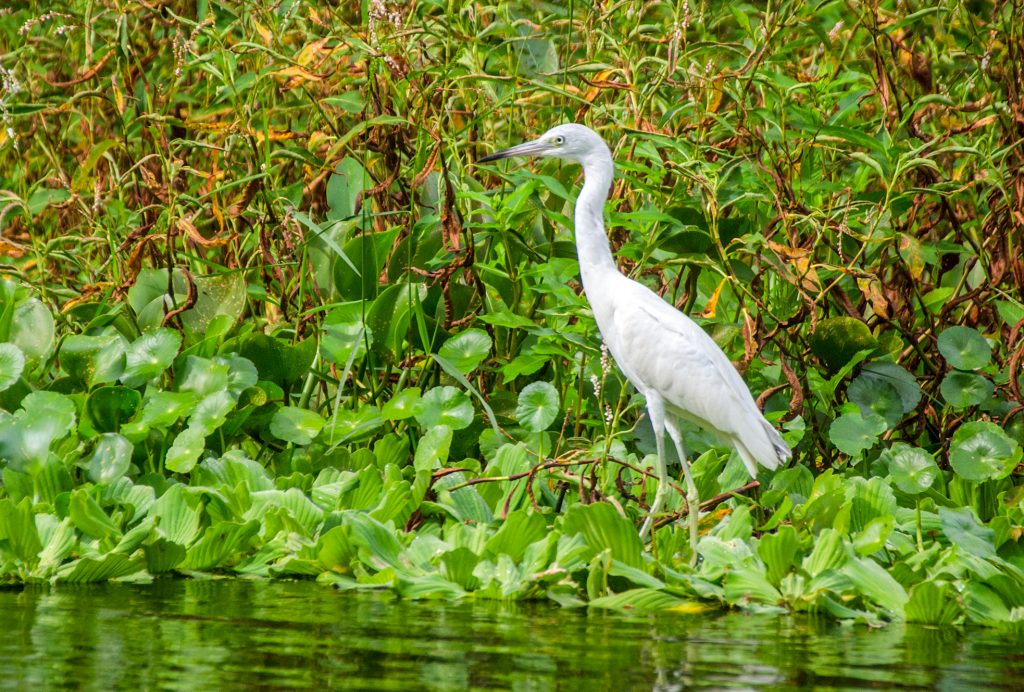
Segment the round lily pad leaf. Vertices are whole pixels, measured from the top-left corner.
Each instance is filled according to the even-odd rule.
[[[118,432],[122,424],[130,420],[135,414],[141,401],[141,394],[137,390],[123,386],[108,386],[98,388],[90,393],[86,401],[86,410],[95,429],[100,432]]]
[[[126,351],[125,369],[120,378],[122,384],[131,387],[140,386],[164,373],[177,356],[182,338],[178,332],[167,328],[158,328],[145,333],[130,344]]]
[[[865,450],[869,449],[877,443],[881,435],[888,427],[885,419],[873,413],[864,414],[857,412],[850,412],[842,415],[831,424],[829,431],[830,439],[840,451],[854,458],[859,458]]]
[[[991,359],[991,348],[985,338],[976,330],[968,327],[954,326],[944,330],[938,337],[938,348],[943,357],[955,368],[968,371],[980,369],[988,365]]]
[[[446,425],[455,430],[463,429],[471,425],[474,415],[474,411],[472,403],[467,395],[459,389],[450,386],[434,387],[427,392],[415,403],[414,408],[416,420],[426,429],[438,425]]]
[[[847,392],[849,400],[857,404],[862,411],[870,411],[883,418],[891,426],[896,425],[905,413],[902,399],[899,392],[894,385],[882,379],[861,373],[850,385]]]
[[[18,303],[15,309],[11,325],[10,342],[18,346],[26,357],[34,361],[42,358],[48,354],[54,343],[55,331],[54,320],[50,310],[39,300],[35,298],[28,298]]]
[[[881,456],[881,460],[887,463],[891,477],[901,491],[910,494],[918,494],[930,488],[938,477],[939,470],[932,456],[922,449],[898,441],[891,448],[884,451]]]
[[[865,323],[852,317],[838,317],[820,321],[810,339],[811,350],[826,366],[830,372],[837,372],[861,351],[879,349],[879,344]]]
[[[393,421],[406,419],[415,415],[415,407],[421,396],[421,390],[417,387],[409,387],[403,389],[396,394],[387,402],[381,408],[381,413],[384,418]]]
[[[980,481],[1002,478],[1010,474],[1021,458],[1021,447],[996,424],[984,421],[973,421],[962,425],[954,434],[950,450],[950,464],[956,473],[967,480]]]
[[[440,348],[439,355],[450,363],[464,375],[475,369],[486,357],[490,351],[492,344],[490,336],[484,331],[480,329],[469,329],[449,338]]]
[[[25,359],[24,355],[18,346],[10,343],[0,343],[0,391],[4,391],[11,387],[20,377],[24,369],[25,363]]]
[[[96,438],[96,444],[92,454],[85,464],[90,480],[96,483],[110,483],[122,477],[129,469],[134,448],[131,442],[120,434],[112,433],[103,433]]]
[[[515,417],[521,426],[532,432],[540,432],[548,428],[558,415],[560,407],[560,397],[554,386],[546,382],[538,381],[527,385],[519,394]]]
[[[965,408],[978,405],[990,399],[994,391],[994,385],[990,379],[978,374],[954,370],[947,373],[941,384],[940,391],[945,401],[955,408]]]
[[[326,423],[318,413],[305,409],[286,405],[275,412],[270,423],[270,432],[277,438],[298,445],[309,445]]]

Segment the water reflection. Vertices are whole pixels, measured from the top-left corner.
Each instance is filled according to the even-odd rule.
[[[166,580],[155,583],[0,590],[0,678],[7,687],[113,689],[136,688],[213,689],[263,687],[410,689],[493,689],[538,690],[587,687],[594,689],[894,688],[908,689],[1023,688],[1022,637],[988,630],[955,630],[896,625],[874,630],[811,619],[730,614],[697,617],[668,613],[634,617],[562,609],[546,604],[398,602],[385,594],[340,593],[311,582],[274,582]]]

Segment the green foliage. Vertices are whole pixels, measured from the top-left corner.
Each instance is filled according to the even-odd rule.
[[[206,571],[268,577],[314,577],[343,589],[389,589],[408,598],[545,598],[566,606],[657,611],[702,600],[751,609],[809,611],[855,621],[1006,624],[1020,620],[1024,519],[1022,377],[1021,178],[1020,7],[946,1],[920,10],[911,3],[731,6],[627,2],[604,7],[514,2],[379,5],[199,3],[173,12],[143,4],[123,13],[76,1],[58,15],[24,3],[1,15],[0,162],[2,169],[0,331],[0,580],[77,582]],[[649,550],[635,532],[651,496],[641,473],[654,449],[641,404],[606,357],[583,295],[570,230],[577,169],[548,161],[520,169],[472,165],[480,155],[575,118],[598,128],[615,151],[619,175],[607,213],[621,268],[704,322],[796,449],[796,467],[761,476],[762,492],[726,499],[702,520],[701,566],[687,567],[686,531],[674,522],[656,530]],[[696,481],[707,498],[747,481],[741,466],[704,433],[686,430]]]

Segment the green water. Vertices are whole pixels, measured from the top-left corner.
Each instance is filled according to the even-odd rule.
[[[397,601],[378,594],[342,593],[312,582],[275,582],[167,580],[152,584],[0,590],[0,686],[4,689],[238,689],[242,688],[489,689],[536,690],[585,688],[589,690],[727,688],[814,688],[935,689],[1024,688],[1024,637],[991,630],[938,629],[896,625],[876,630],[802,618],[783,618],[732,613],[698,616],[668,614],[633,616],[560,609],[549,604],[447,603]]]

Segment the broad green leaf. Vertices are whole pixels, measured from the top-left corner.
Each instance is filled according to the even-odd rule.
[[[812,552],[803,560],[802,567],[810,576],[814,577],[829,569],[836,569],[845,563],[847,556],[842,535],[834,529],[826,528],[817,535]]]
[[[884,547],[890,536],[895,526],[894,515],[876,516],[876,517],[867,522],[863,529],[854,537],[853,544],[855,552],[859,555],[871,555]]]
[[[76,422],[76,407],[71,399],[61,394],[45,391],[36,391],[27,395],[21,402],[21,408],[12,415],[0,410],[0,458],[5,459],[15,471],[23,471],[45,462],[49,455],[52,444],[72,432]]]
[[[124,371],[126,342],[120,335],[112,334],[98,336],[76,335],[65,336],[60,347],[59,358],[62,369],[73,379],[88,386],[95,384],[113,382],[119,378]]]
[[[38,553],[39,563],[33,571],[34,575],[44,579],[51,577],[55,571],[72,553],[77,543],[75,532],[71,519],[67,517],[59,522],[55,516],[47,514],[36,514],[35,521],[43,547]],[[0,517],[2,517],[2,510],[0,510]]]
[[[343,513],[343,525],[349,526],[352,543],[359,548],[360,560],[366,565],[375,569],[380,569],[386,566],[401,568],[399,557],[402,551],[402,547],[394,532],[365,513],[350,510]]]
[[[120,530],[87,491],[83,489],[79,489],[72,492],[69,506],[71,519],[77,529],[88,536],[99,540],[120,538],[121,534]]]
[[[205,447],[206,432],[198,427],[191,426],[179,432],[166,454],[164,462],[167,469],[178,473],[188,473],[196,464]]]
[[[334,171],[328,179],[326,187],[326,200],[330,210],[328,215],[329,219],[344,219],[353,216],[357,199],[364,189],[372,184],[372,180],[358,160],[351,157],[345,157],[337,165]]]
[[[141,395],[138,390],[124,386],[103,386],[90,392],[86,401],[86,410],[93,427],[96,431],[104,433],[111,433],[119,431],[122,424],[130,420],[135,414],[142,399]]]
[[[885,419],[873,413],[864,414],[856,412],[851,412],[843,414],[831,423],[829,430],[829,438],[838,449],[856,459],[878,442],[882,433],[886,430],[888,426]]]
[[[845,494],[849,507],[852,531],[861,531],[873,520],[880,517],[890,517],[894,515],[897,509],[897,503],[890,485],[884,478],[874,477],[867,479],[860,477],[850,477],[845,488]]]
[[[0,543],[6,542],[9,549],[18,559],[31,567],[37,563],[42,546],[33,516],[33,508],[30,498],[26,498],[17,503],[9,498],[1,498],[0,503]]]
[[[946,626],[957,624],[963,616],[962,609],[959,603],[955,589],[949,583],[930,579],[916,584],[911,588],[908,601],[905,608],[905,614],[907,622],[931,625]]]
[[[196,290],[196,304],[181,314],[182,324],[193,338],[197,335],[201,337],[215,324],[215,318],[226,319],[226,325],[232,325],[237,322],[246,304],[246,282],[244,273],[237,271],[227,271],[223,273],[192,277]]]
[[[29,297],[18,302],[15,308],[9,339],[10,343],[17,347],[29,361],[39,361],[49,354],[53,346],[55,333],[55,326],[53,317],[50,310],[37,298]]]
[[[317,345],[315,338],[311,337],[294,344],[283,339],[258,332],[246,334],[238,343],[238,354],[253,363],[259,374],[259,379],[270,381],[285,388],[308,374],[316,354]]]
[[[554,421],[559,413],[560,403],[558,392],[550,383],[539,381],[528,385],[520,392],[516,409],[516,418],[521,426],[534,433],[540,432],[548,428]]]
[[[187,551],[180,568],[194,570],[205,570],[224,565],[230,558],[236,558],[247,549],[250,541],[259,531],[260,525],[256,520],[243,523],[223,521],[210,526],[196,542]]]
[[[822,360],[831,372],[836,372],[845,365],[860,351],[879,349],[879,344],[866,325],[861,321],[851,317],[836,317],[820,321],[810,339],[811,351]]]
[[[422,284],[402,283],[393,284],[382,291],[373,302],[367,314],[366,321],[374,336],[372,349],[390,362],[398,361],[405,350],[404,344],[413,311],[421,309],[420,305],[426,294],[426,287]]]
[[[974,581],[966,583],[963,594],[966,614],[968,621],[974,624],[993,626],[1010,622],[1010,610],[999,595],[989,587]]]
[[[775,605],[783,601],[780,593],[769,581],[764,571],[752,565],[742,565],[726,573],[723,582],[724,596],[727,603],[734,605],[751,602],[771,605]]]
[[[1021,458],[1021,446],[1007,435],[999,426],[987,421],[972,421],[960,426],[954,434],[950,449],[950,465],[959,476],[972,481],[982,481],[1006,477],[1011,473]]]
[[[189,420],[190,427],[200,430],[206,435],[211,434],[223,425],[228,415],[235,406],[236,402],[228,390],[220,390],[203,397],[194,407]]]
[[[348,572],[352,562],[357,553],[357,548],[350,539],[350,526],[340,525],[332,528],[322,535],[317,542],[317,558],[323,569],[338,572]]]
[[[271,418],[269,430],[277,438],[296,445],[309,445],[324,426],[325,420],[316,412],[292,406],[286,406],[278,409]]]
[[[303,530],[306,535],[311,535],[316,527],[323,521],[323,510],[315,504],[298,488],[290,488],[284,491],[275,489],[251,493],[252,505],[243,518],[247,520],[261,518],[266,514],[269,508],[279,508],[285,510]]]
[[[145,563],[142,559],[132,558],[122,553],[110,553],[100,558],[83,557],[59,568],[55,581],[66,583],[90,583],[104,581],[137,573],[145,568]]]
[[[851,581],[859,594],[878,604],[898,618],[904,615],[904,608],[909,598],[903,586],[898,582],[880,565],[871,558],[851,557],[843,566],[841,570]]]
[[[11,343],[0,343],[0,392],[7,390],[20,378],[25,366],[25,356],[19,347]]]
[[[427,470],[432,471],[445,465],[448,459],[449,450],[453,435],[452,428],[442,423],[428,428],[418,441],[414,458],[414,468],[418,470]]]
[[[183,392],[193,392],[201,397],[228,390],[230,367],[228,362],[188,355],[177,379],[178,389]]]
[[[896,442],[889,448],[884,450],[880,456],[880,460],[888,465],[889,473],[893,481],[902,492],[915,495],[923,492],[932,486],[939,475],[939,470],[933,458],[925,451],[902,442]]]
[[[197,395],[193,392],[175,392],[156,390],[147,391],[143,402],[141,414],[137,414],[135,419],[123,425],[120,432],[133,442],[139,442],[146,438],[152,429],[167,429],[191,413],[197,400]]]
[[[320,349],[325,359],[339,365],[343,365],[364,355],[368,347],[372,342],[372,335],[363,321],[362,305],[358,303],[348,303],[334,310],[325,321],[322,327],[323,331],[320,343]]]
[[[527,546],[543,538],[548,532],[547,523],[541,515],[527,510],[517,510],[509,513],[499,529],[488,541],[486,545],[487,552],[492,555],[506,554],[517,562],[521,560]]]
[[[612,557],[630,567],[641,567],[643,547],[636,528],[630,521],[618,513],[612,505],[604,502],[600,502],[588,505],[574,505],[567,511],[562,526],[567,535],[580,534],[594,551],[598,552],[610,548]]]
[[[914,410],[921,398],[922,392],[914,377],[905,369],[895,363],[883,361],[864,364],[859,375],[850,385],[847,391],[848,399],[857,404],[862,412],[871,411],[885,418],[889,425],[893,426],[907,413]]]
[[[943,357],[955,368],[966,371],[978,370],[988,365],[991,359],[991,348],[985,338],[973,328],[959,326],[953,326],[942,331],[938,338],[938,348]]]
[[[396,394],[381,407],[381,414],[383,418],[393,421],[402,420],[415,416],[415,407],[421,396],[421,390],[417,387],[408,387],[403,389]]]
[[[155,502],[150,511],[158,520],[157,533],[168,540],[187,548],[199,535],[203,511],[200,494],[180,484],[173,484]]]
[[[414,414],[417,420],[423,428],[427,429],[440,425],[445,425],[455,430],[459,430],[467,427],[473,422],[474,412],[472,403],[467,395],[459,389],[449,386],[442,386],[430,389],[414,404]]]
[[[988,378],[978,374],[954,370],[947,373],[942,382],[940,389],[943,399],[954,408],[960,409],[979,405],[991,399],[994,391],[994,384]]]
[[[201,462],[192,472],[193,481],[199,484],[212,485],[222,484],[228,487],[235,488],[241,483],[245,484],[250,492],[273,489],[275,487],[273,479],[264,466],[253,460],[248,458],[241,452],[235,450],[225,453],[221,458],[208,458]]]
[[[779,527],[775,533],[766,534],[761,537],[757,547],[758,555],[766,565],[767,571],[766,576],[771,583],[777,585],[795,564],[795,560],[800,550],[800,544],[796,530],[790,525],[786,524]]]
[[[108,484],[122,477],[129,470],[134,449],[132,443],[121,435],[114,433],[105,433],[97,436],[92,454],[85,462],[85,467],[92,481],[99,484]]]
[[[475,568],[480,561],[480,557],[467,547],[460,547],[453,550],[447,551],[441,558],[441,571],[445,579],[458,585],[464,590],[474,590],[480,587],[480,581],[473,573]]]
[[[608,595],[592,599],[588,604],[588,608],[595,609],[620,610],[642,612],[649,612],[669,610],[683,606],[687,602],[664,591],[647,588],[639,588],[616,594]]]
[[[995,534],[991,528],[981,525],[970,508],[951,509],[940,506],[939,513],[942,531],[952,544],[972,555],[982,558],[989,559],[996,559]]]
[[[147,569],[153,575],[161,574],[172,570],[184,561],[187,551],[183,545],[163,538],[159,538],[143,547]]]
[[[354,410],[344,409],[336,410],[326,421],[319,438],[329,445],[333,446],[362,439],[379,429],[384,423],[381,412],[376,406],[364,404]]]
[[[181,335],[176,331],[165,328],[158,328],[144,334],[128,345],[125,351],[125,368],[119,379],[127,387],[138,387],[163,374],[175,359],[181,344]]]
[[[477,367],[487,357],[492,345],[490,336],[483,330],[471,328],[449,338],[439,350],[439,354],[458,369],[464,375],[469,373]]]

